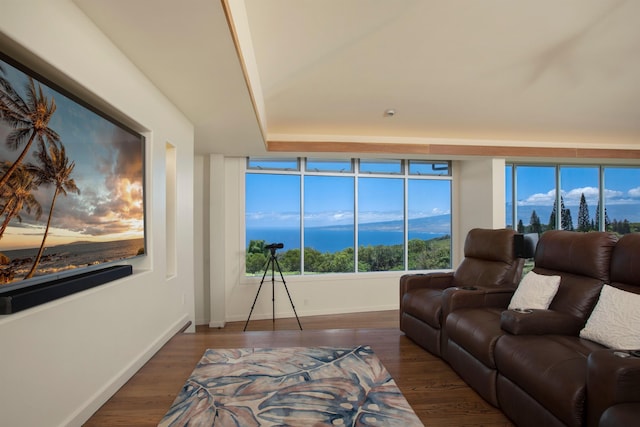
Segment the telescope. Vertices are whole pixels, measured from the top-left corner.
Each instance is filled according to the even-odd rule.
[[[273,243],[271,244],[267,245],[266,244],[265,249],[273,250],[271,249],[281,249],[285,246],[284,245],[283,243]]]
[[[282,243],[272,243],[263,247],[270,250],[270,255],[265,266],[265,269],[248,317],[243,330],[246,331],[249,322],[257,300],[269,268],[270,266],[271,272],[272,296],[272,316],[274,331],[275,329],[275,281],[276,283],[275,274],[276,268],[279,273],[281,281],[285,289],[300,329],[302,331],[302,327],[296,311],[279,264],[276,253],[276,249],[282,249],[285,245]]]

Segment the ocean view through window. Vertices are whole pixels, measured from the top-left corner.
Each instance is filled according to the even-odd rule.
[[[247,160],[245,209],[246,251],[246,275],[261,275],[268,258],[264,246],[271,243],[283,243],[285,247],[278,252],[278,261],[284,274],[311,274],[442,269],[451,267],[451,166],[449,162],[365,159],[261,159],[251,158]]]

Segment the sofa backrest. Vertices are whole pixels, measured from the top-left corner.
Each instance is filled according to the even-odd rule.
[[[521,279],[524,260],[516,257],[514,246],[514,236],[516,232],[511,229],[483,229],[477,228],[469,231],[465,239],[464,252],[465,257],[454,273],[453,286],[503,286],[515,288]]]
[[[561,283],[549,309],[570,314],[586,321],[597,301],[603,283],[610,283],[610,269],[612,253],[618,239],[615,234],[604,232],[579,232],[560,230],[550,230],[541,235],[536,251],[534,272],[545,275],[560,275]]]
[[[640,293],[640,233],[630,233],[622,236],[618,241],[613,251],[610,270],[610,283],[611,285],[629,292]]]

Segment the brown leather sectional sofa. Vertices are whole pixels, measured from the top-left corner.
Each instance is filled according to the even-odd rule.
[[[628,348],[617,350],[579,336],[595,308],[604,284],[635,294],[640,294],[640,233],[624,235],[619,239],[613,234],[601,232],[581,233],[557,230],[543,233],[536,249],[534,272],[544,276],[560,276],[560,285],[548,308],[522,313],[507,309],[513,295],[513,287],[476,284],[477,290],[468,290],[457,287],[440,290],[441,318],[440,354],[465,381],[489,402],[498,407],[518,426],[593,426],[640,425],[640,357],[633,356]],[[401,282],[401,318],[410,316],[420,304],[431,305],[416,291],[419,287],[415,281],[411,290],[403,292],[403,282],[412,282],[405,277]],[[406,334],[420,344],[414,321]],[[425,328],[425,336],[431,332]]]

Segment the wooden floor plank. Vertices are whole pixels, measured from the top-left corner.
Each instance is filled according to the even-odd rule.
[[[167,411],[186,380],[207,348],[345,346],[370,345],[383,363],[418,416],[426,426],[512,426],[508,419],[497,409],[486,402],[467,386],[447,364],[415,344],[398,329],[398,311],[375,312],[300,318],[303,330],[299,330],[296,319],[251,320],[246,332],[242,332],[246,322],[231,322],[224,328],[212,328],[198,326],[194,334],[182,333],[175,336],[106,403],[86,422],[85,427],[103,426],[155,426]]]

